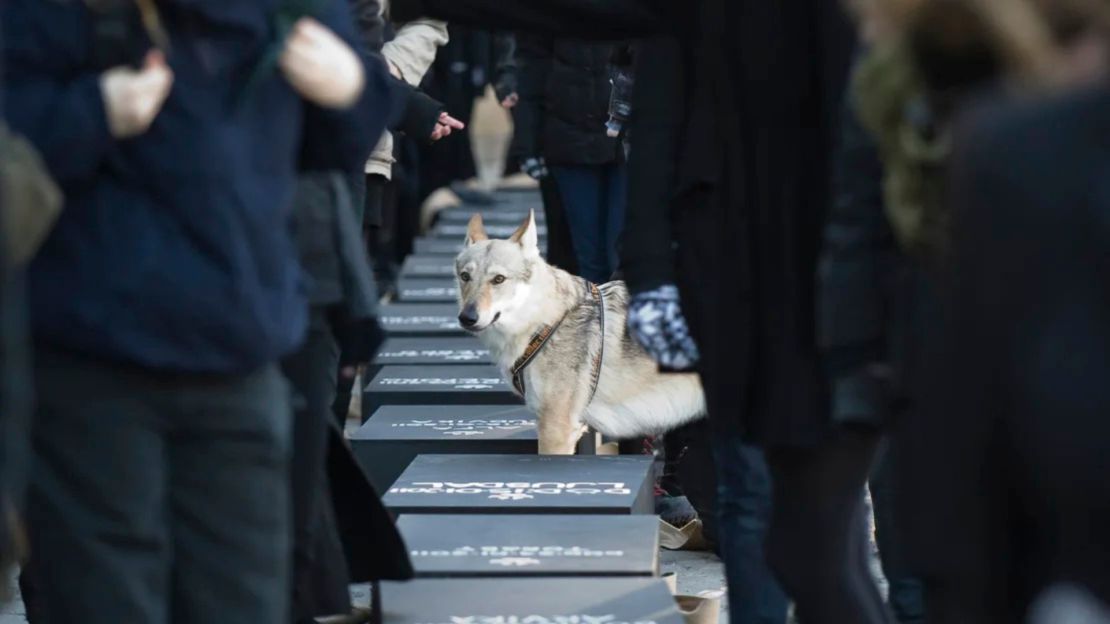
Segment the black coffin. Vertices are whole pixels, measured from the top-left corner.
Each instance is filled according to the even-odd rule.
[[[394,405],[380,407],[350,438],[353,452],[379,492],[387,490],[417,456],[423,454],[536,454],[538,450],[535,415],[523,406],[485,405],[439,405],[431,406]]]
[[[529,212],[527,208],[513,208],[473,209],[462,207],[446,209],[437,213],[436,217],[437,223],[467,225],[474,214],[481,214],[485,224],[513,225],[520,226],[527,217]],[[538,225],[546,222],[542,208],[537,207],[535,217]]]
[[[467,235],[468,224],[462,223],[440,223],[433,228],[432,233],[434,237],[443,239],[464,240]],[[522,222],[512,223],[488,223],[484,225],[487,235],[491,238],[502,239],[509,238],[519,227]],[[537,234],[540,239],[547,237],[547,230],[546,225],[537,224]]]
[[[396,365],[433,366],[459,364],[489,364],[493,362],[489,349],[483,345],[475,337],[395,337],[386,340],[370,363],[371,376],[383,366]]]
[[[412,278],[403,276],[398,279],[397,286],[397,299],[403,303],[452,303],[457,302],[457,285],[453,277],[439,278]]]
[[[466,332],[458,325],[458,305],[451,303],[398,303],[381,306],[379,313],[379,320],[386,335],[390,337],[406,337],[467,336]]]
[[[586,456],[494,455],[421,455],[414,460],[383,497],[384,502],[394,513],[503,514],[653,514],[652,458],[648,456]]]
[[[403,583],[384,582],[381,590],[383,623],[391,624],[683,624],[683,620],[665,582],[661,579],[641,578],[507,578],[494,581],[487,579],[419,579]]]
[[[446,515],[403,515],[396,524],[407,546],[417,577],[550,576],[654,576],[658,574],[659,520],[652,515]]]
[[[504,381],[496,367],[492,365],[445,365],[441,366],[389,366],[381,368],[364,388],[363,397],[363,416],[364,420],[378,408],[384,405],[510,405],[521,404],[522,400],[512,392],[511,387]]]
[[[423,255],[444,255],[455,256],[462,251],[464,244],[464,237],[459,237],[453,240],[449,239],[422,237],[418,237],[413,240],[413,253]]]
[[[413,240],[413,250],[415,254],[426,255],[446,255],[454,257],[462,251],[464,244],[464,237],[460,237],[456,239],[452,238],[419,237]],[[546,252],[546,239],[540,238],[539,245],[541,252]]]
[[[447,256],[408,255],[403,264],[399,275],[403,278],[453,278],[455,274],[454,258]]]

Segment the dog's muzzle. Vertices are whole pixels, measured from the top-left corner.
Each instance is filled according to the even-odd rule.
[[[473,328],[478,323],[479,317],[479,312],[474,304],[470,304],[465,306],[458,316],[458,321],[463,328]]]

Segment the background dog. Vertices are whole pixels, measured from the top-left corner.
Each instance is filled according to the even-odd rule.
[[[507,240],[492,240],[487,237],[480,214],[470,219],[465,248],[456,259],[461,326],[478,337],[491,350],[503,375],[512,383],[512,370],[535,337],[546,327],[557,327],[522,372],[525,402],[538,416],[540,454],[574,454],[577,442],[587,426],[614,438],[627,438],[662,433],[705,415],[704,395],[697,374],[660,374],[655,362],[626,331],[628,292],[623,282],[610,282],[598,287],[604,303],[604,319],[587,282],[546,263],[539,253],[534,213]],[[604,345],[599,374],[594,362]]]

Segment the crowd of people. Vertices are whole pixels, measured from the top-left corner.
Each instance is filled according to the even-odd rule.
[[[515,125],[505,173],[532,177],[542,198],[549,262],[596,283],[622,278],[630,290],[627,332],[667,371],[700,374],[709,418],[624,449],[659,448],[668,458],[656,509],[676,525],[698,516],[725,566],[732,624],[784,624],[790,609],[799,624],[1110,622],[1110,296],[1105,285],[1110,198],[1110,7],[1106,0],[849,0],[830,2],[568,0],[8,0],[1,5],[0,252],[0,570],[15,570],[31,624],[66,622],[304,622],[352,613],[348,584],[413,575],[391,519],[349,452],[343,431],[357,375],[385,338],[376,318],[438,188],[478,204],[495,200],[479,183],[466,127],[477,99],[489,90]],[[888,589],[881,594],[869,569],[872,524]]]

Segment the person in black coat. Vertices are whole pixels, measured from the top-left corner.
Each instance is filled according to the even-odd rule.
[[[548,234],[546,261],[573,274],[578,275],[578,262],[575,254],[564,203],[557,184],[547,167],[540,148],[540,137],[544,121],[543,109],[546,86],[544,79],[548,71],[542,67],[522,71],[522,66],[528,63],[546,64],[544,57],[521,57],[516,35],[502,32],[495,37],[494,89],[501,105],[510,110],[513,120],[513,133],[507,157],[509,163],[538,182]],[[523,35],[524,45],[528,45],[534,38]]]
[[[629,207],[621,249],[622,270],[633,295],[630,312],[633,332],[666,367],[687,369],[695,359],[705,387],[710,416],[723,436],[741,437],[765,447],[774,483],[774,510],[767,556],[794,601],[800,618],[810,622],[888,622],[878,595],[849,563],[846,549],[857,534],[858,506],[879,436],[835,426],[829,418],[828,389],[816,342],[815,277],[821,227],[830,198],[831,163],[844,82],[854,44],[852,28],[836,3],[731,2],[711,0],[682,4],[647,0],[510,2],[491,0],[409,0],[396,7],[468,22],[602,39],[618,39],[660,35],[674,40],[673,51],[662,50],[649,75],[638,71],[631,131],[634,144],[629,165]],[[637,311],[653,306],[661,313],[644,316]],[[634,327],[644,318],[651,328]]]
[[[1069,580],[1110,605],[1110,490],[1107,482],[1110,399],[1110,298],[1106,291],[1109,195],[1105,188],[1110,160],[1110,86],[1104,76],[1096,86],[1036,103],[996,103],[975,111],[958,137],[950,181],[954,229],[948,287],[943,292],[945,324],[929,359],[932,396],[928,416],[907,422],[906,441],[919,463],[911,486],[916,493],[911,507],[923,529],[915,552],[926,576],[930,623],[982,622],[987,624],[1023,621],[1032,600],[1052,583]]]
[[[613,51],[613,44],[585,42],[545,36],[520,34],[516,54],[520,67],[520,83],[528,88],[530,99],[536,98],[524,134],[531,139],[532,156],[541,158],[558,188],[579,274],[594,283],[608,282],[617,267],[616,244],[623,222],[627,188],[625,163],[619,141],[607,135],[605,127],[611,88],[609,81],[609,64]]]
[[[836,191],[824,230],[824,244],[818,271],[818,336],[832,387],[832,418],[849,426],[886,432],[917,403],[911,384],[918,381],[920,344],[926,319],[936,309],[930,288],[920,267],[899,249],[886,215],[882,193],[883,171],[876,142],[861,125],[852,97],[845,97],[835,177]],[[869,480],[876,534],[884,575],[888,582],[888,603],[900,623],[918,624],[924,620],[921,580],[911,572],[907,552],[908,533],[896,499],[908,493],[897,485],[895,462],[899,458],[891,445],[885,443]]]
[[[6,111],[10,125],[33,143],[65,194],[65,210],[28,269],[37,398],[32,436],[34,457],[27,508],[33,557],[24,574],[38,590],[36,622],[287,621],[290,547],[289,455],[291,419],[288,387],[276,363],[300,345],[308,320],[301,272],[290,231],[289,210],[299,171],[358,171],[385,125],[391,104],[387,69],[358,52],[349,7],[344,0],[300,4],[182,0],[151,3],[10,1],[2,4]]]
[[[297,624],[313,623],[316,617],[350,613],[349,583],[408,579],[412,570],[400,538],[380,500],[343,439],[342,424],[333,420],[331,406],[337,391],[337,376],[354,377],[354,368],[369,361],[385,338],[377,320],[377,296],[354,205],[349,175],[333,172],[302,175],[294,200],[294,228],[303,266],[314,284],[309,293],[309,326],[304,345],[281,362],[294,394],[294,413],[292,470],[293,530],[292,621]],[[371,564],[379,571],[352,579],[349,569],[364,570]],[[338,533],[338,523],[356,527],[357,535]],[[355,543],[371,541],[373,551],[355,547]],[[338,509],[343,509],[347,516],[337,518]],[[343,506],[344,499],[359,503]]]

